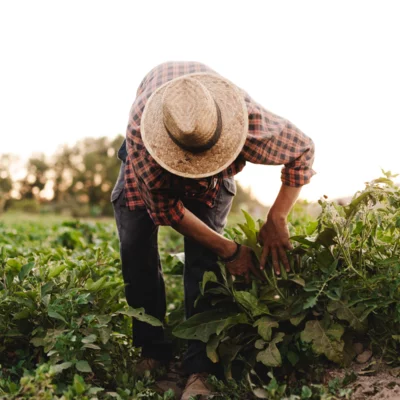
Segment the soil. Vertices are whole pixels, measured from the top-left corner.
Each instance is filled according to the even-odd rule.
[[[400,368],[392,368],[375,360],[369,362],[364,364],[353,363],[352,369],[357,376],[357,380],[346,387],[352,389],[351,400],[400,400]],[[333,378],[337,377],[342,378],[344,377],[345,373],[343,369],[329,371],[329,375]]]
[[[351,400],[400,400],[400,368],[393,368],[373,358],[367,362],[362,364],[354,362],[351,367],[346,370],[342,369],[332,369],[328,370],[324,380],[327,382],[332,379],[337,378],[343,379],[345,375],[353,371],[357,377],[357,379],[345,387],[352,389]],[[157,383],[159,393],[163,393],[169,388],[173,389],[179,399],[185,385],[186,379],[181,369],[180,363],[171,363],[168,373],[162,377]]]

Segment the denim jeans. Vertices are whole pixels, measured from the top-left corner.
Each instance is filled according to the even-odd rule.
[[[163,321],[166,313],[165,285],[159,256],[157,239],[158,233],[158,228],[152,221],[145,208],[141,208],[130,211],[125,204],[123,181],[124,162],[122,163],[120,175],[112,195],[115,216],[120,242],[120,251],[123,277],[125,284],[125,293],[128,304],[134,308],[143,307],[147,313]],[[200,302],[194,307],[195,301],[200,294],[199,285],[205,271],[218,271],[217,255],[195,241],[185,237],[184,242],[185,257],[184,278],[185,312],[187,318],[206,310],[207,306]],[[212,208],[198,201],[191,199],[183,199],[184,206],[212,229],[220,233],[223,231],[236,189],[234,178],[225,178]],[[172,355],[172,347],[164,338],[164,333],[162,327],[155,327],[133,319],[133,346],[142,347],[142,356],[163,360],[168,360]],[[200,372],[216,373],[218,367],[209,360],[206,354],[206,344],[200,341],[193,340],[188,342],[188,349],[184,357],[183,364],[186,373],[190,374]]]

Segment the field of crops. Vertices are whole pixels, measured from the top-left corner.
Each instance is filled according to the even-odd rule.
[[[229,275],[222,264],[217,272],[206,272],[201,284],[202,301],[209,301],[214,309],[183,321],[182,238],[171,229],[161,229],[159,243],[167,290],[167,321],[157,321],[140,310],[129,308],[125,300],[116,229],[113,220],[97,222],[36,219],[5,217],[0,224],[0,399],[175,399],[174,392],[157,393],[153,384],[158,375],[139,378],[132,372],[141,352],[131,346],[132,317],[153,324],[164,324],[175,344],[177,362],[185,346],[185,339],[196,339],[206,342],[209,359],[223,364],[224,376],[210,378],[218,391],[213,399],[246,399],[261,398],[275,400],[326,399],[400,399],[400,189],[392,184],[390,173],[384,177],[369,183],[363,192],[356,193],[350,205],[342,206],[323,200],[319,217],[313,221],[297,210],[291,217],[290,228],[295,248],[289,256],[293,270],[278,277],[267,267],[264,282],[254,279],[250,285]],[[229,226],[226,235],[252,247],[259,256],[260,251],[256,238],[260,223],[244,212],[241,223]]]

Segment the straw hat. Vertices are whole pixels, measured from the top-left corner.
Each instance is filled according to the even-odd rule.
[[[224,170],[235,160],[241,151],[246,139],[248,128],[248,115],[246,105],[242,94],[234,84],[219,75],[207,73],[194,73],[177,78],[168,82],[157,89],[147,101],[141,120],[141,134],[145,147],[160,166],[174,174],[189,178],[200,178],[214,175]]]

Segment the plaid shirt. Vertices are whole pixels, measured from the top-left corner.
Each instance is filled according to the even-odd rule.
[[[204,72],[217,74],[205,65],[195,62],[168,62],[160,65],[150,71],[141,83],[138,89],[136,98],[131,108],[126,136],[127,150],[125,173],[125,191],[127,207],[131,210],[140,207],[145,207],[156,225],[173,225],[179,223],[183,217],[185,209],[182,200],[186,198],[195,198],[212,208],[224,178],[231,177],[242,170],[247,161],[257,164],[274,165],[284,165],[281,176],[282,184],[298,187],[308,183],[315,173],[312,168],[314,157],[314,145],[311,139],[304,134],[300,130],[287,120],[268,111],[254,101],[246,92],[241,89],[248,109],[249,123],[247,138],[243,148],[237,159],[226,169],[217,175],[212,177],[198,180],[179,177],[163,169],[146,150],[141,137],[140,128],[141,117],[147,100],[156,89],[165,83],[175,78],[186,74]]]

